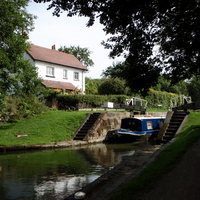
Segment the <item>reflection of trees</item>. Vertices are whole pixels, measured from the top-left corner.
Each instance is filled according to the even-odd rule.
[[[1,191],[0,199],[6,199],[6,196],[12,196],[13,198],[19,194],[22,198],[24,194],[23,191],[28,191],[25,198],[34,196],[34,189],[37,189],[38,191],[42,191],[43,195],[46,196],[54,194],[54,191],[58,192],[58,188],[63,184],[63,188],[67,185],[66,189],[62,189],[64,190],[60,193],[67,193],[70,187],[74,188],[76,186],[79,188],[86,184],[85,177],[76,177],[73,175],[80,174],[84,174],[88,171],[90,166],[82,159],[76,154],[74,150],[60,150],[56,151],[51,151],[30,153],[9,155],[4,156],[0,156],[0,161],[2,165],[3,170],[1,171],[0,184],[0,188],[4,188]],[[17,192],[13,193],[16,189],[18,188]],[[47,191],[44,190],[47,189]]]
[[[69,174],[83,174],[89,167],[87,163],[82,159],[78,157],[75,151],[70,149],[68,150],[49,151],[41,152],[30,153],[20,154],[8,155],[4,156],[0,156],[0,160],[3,165],[3,171],[14,171],[13,176],[17,176],[19,175],[24,178],[32,177],[33,175],[48,174],[49,172],[50,176],[52,172],[62,173],[63,171],[65,172],[69,172]]]
[[[97,164],[97,163],[106,168],[112,167],[115,166],[121,162],[121,158],[111,149],[108,149],[106,145],[101,143],[99,144],[87,146],[88,147],[84,148],[77,150],[78,154],[86,160],[91,164]]]

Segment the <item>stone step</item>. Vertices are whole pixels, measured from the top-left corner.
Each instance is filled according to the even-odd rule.
[[[74,137],[74,140],[83,140],[86,135],[87,135],[88,131],[93,125],[96,121],[100,115],[102,113],[92,113],[89,118],[82,127],[79,131]]]

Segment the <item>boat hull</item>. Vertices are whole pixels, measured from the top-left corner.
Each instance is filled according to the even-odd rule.
[[[148,132],[140,132],[134,131],[136,132],[130,131],[128,131],[119,129],[119,130],[116,131],[117,135],[118,140],[129,140],[133,141],[138,140],[144,140],[144,139],[146,140],[155,138],[159,132],[159,130],[156,130]]]

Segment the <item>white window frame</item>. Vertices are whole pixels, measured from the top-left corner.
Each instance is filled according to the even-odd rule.
[[[68,79],[68,73],[66,69],[63,69],[63,79]]]
[[[79,81],[79,72],[74,72],[74,79],[75,81]]]
[[[54,67],[47,66],[46,69],[46,76],[55,77],[54,74],[55,76],[55,72]]]

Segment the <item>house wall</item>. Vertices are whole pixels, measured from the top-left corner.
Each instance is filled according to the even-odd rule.
[[[85,71],[83,70],[77,69],[75,68],[62,66],[54,64],[39,61],[35,61],[35,63],[32,58],[26,53],[25,52],[24,57],[29,60],[30,60],[31,64],[35,66],[37,68],[38,76],[44,80],[58,81],[63,82],[68,82],[73,84],[76,88],[81,89],[84,93],[85,89]],[[49,67],[54,67],[54,77],[50,77],[46,76],[46,69],[47,65]],[[74,80],[74,72],[78,72],[79,74],[79,80]],[[67,70],[67,79],[65,78],[63,78],[63,71],[64,69]]]

